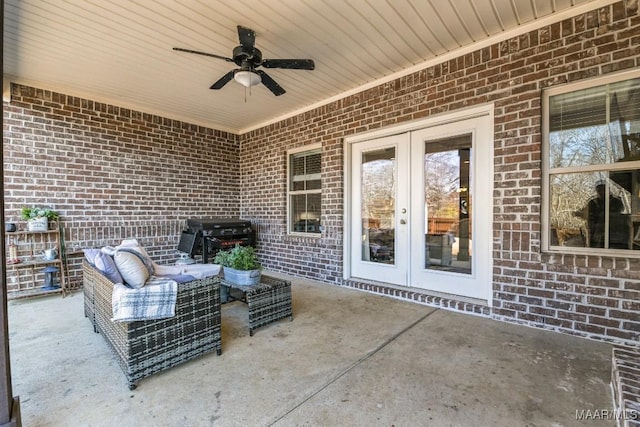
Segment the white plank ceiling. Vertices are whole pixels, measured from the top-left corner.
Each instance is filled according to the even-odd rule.
[[[612,3],[610,0],[199,0],[5,0],[4,12],[3,69],[4,82],[13,81],[232,132],[241,133],[405,74],[439,61],[533,28]],[[263,84],[248,90],[232,80],[220,90],[209,89],[212,83],[237,66],[219,59],[174,51],[174,46],[231,57],[233,48],[238,45],[237,24],[256,31],[256,45],[267,59],[307,58],[315,60],[315,71],[262,68],[287,91],[277,98]]]

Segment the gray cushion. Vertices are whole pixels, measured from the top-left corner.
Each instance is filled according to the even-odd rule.
[[[115,264],[126,284],[135,289],[142,288],[150,276],[148,270],[138,254],[133,251],[119,250],[115,251],[114,258]]]
[[[95,267],[114,283],[123,283],[123,279],[111,256],[101,252],[98,252],[94,259],[94,263]]]
[[[95,266],[95,259],[98,253],[100,253],[100,249],[90,248],[86,248],[88,249],[83,249],[84,256],[86,261],[90,264],[94,266]]]

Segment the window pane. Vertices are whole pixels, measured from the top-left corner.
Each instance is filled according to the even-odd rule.
[[[472,134],[465,134],[426,142],[424,163],[426,219],[425,254],[425,269],[452,271],[468,274],[472,274],[472,196],[473,192],[472,159]]]
[[[306,189],[308,190],[312,190],[321,189],[321,181],[319,177],[319,175],[317,179],[308,179],[306,182]]]
[[[549,97],[549,154],[550,168],[570,167],[613,163],[619,161],[640,160],[640,79],[633,79],[621,82],[576,91]]]
[[[295,154],[291,156],[291,171],[292,171],[291,175],[294,176],[302,175],[304,174],[305,158],[303,154]]]
[[[550,220],[549,241],[552,246],[586,247],[636,250],[640,250],[640,169],[610,172],[557,174],[550,176]]]
[[[385,264],[395,264],[395,227],[396,219],[395,214],[397,165],[395,148],[391,147],[370,151],[362,154],[361,167],[361,187],[362,249],[361,260]]]
[[[306,164],[306,174],[319,174],[321,171],[321,161],[320,163],[321,156],[320,152],[315,152],[309,154],[305,156]]]
[[[291,177],[290,187],[292,191],[308,190],[321,188],[321,155],[319,150],[312,150],[312,151],[301,153],[291,155],[290,165]]]
[[[314,194],[306,194],[292,195],[290,200],[291,216],[291,232],[320,233],[320,224],[321,212],[320,210],[321,194],[316,193]]]
[[[289,190],[292,194],[289,197],[289,232],[306,233],[320,233],[321,203],[321,149],[317,148],[289,155]],[[295,192],[301,192],[304,194],[295,194]]]
[[[612,84],[609,87],[610,118],[609,123],[610,131],[615,146],[622,146],[622,151],[617,157],[622,161],[640,160],[640,79],[633,79]]]

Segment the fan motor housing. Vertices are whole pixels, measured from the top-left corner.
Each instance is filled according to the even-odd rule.
[[[262,61],[262,54],[259,49],[254,47],[250,51],[241,45],[234,48],[233,53],[233,60],[238,66],[242,66],[243,63],[250,62],[255,66],[259,65]]]

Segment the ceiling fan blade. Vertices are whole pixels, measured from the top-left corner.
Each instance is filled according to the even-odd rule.
[[[253,49],[255,44],[255,32],[251,29],[238,25],[237,27],[239,39],[240,43],[244,48]]]
[[[233,59],[214,54],[203,52],[187,49],[175,47],[174,46],[173,50],[189,53],[201,55],[215,58],[224,60],[228,62],[234,62]]]
[[[262,70],[254,70],[261,76],[262,82],[275,96],[279,96],[287,92],[283,88]]]
[[[233,79],[235,70],[232,70],[226,74],[213,84],[210,88],[211,89],[216,89],[214,90],[220,89],[225,85],[231,80]]]
[[[266,59],[262,61],[261,65],[266,68],[298,69],[307,70],[314,70],[315,66],[314,61],[310,59]]]

